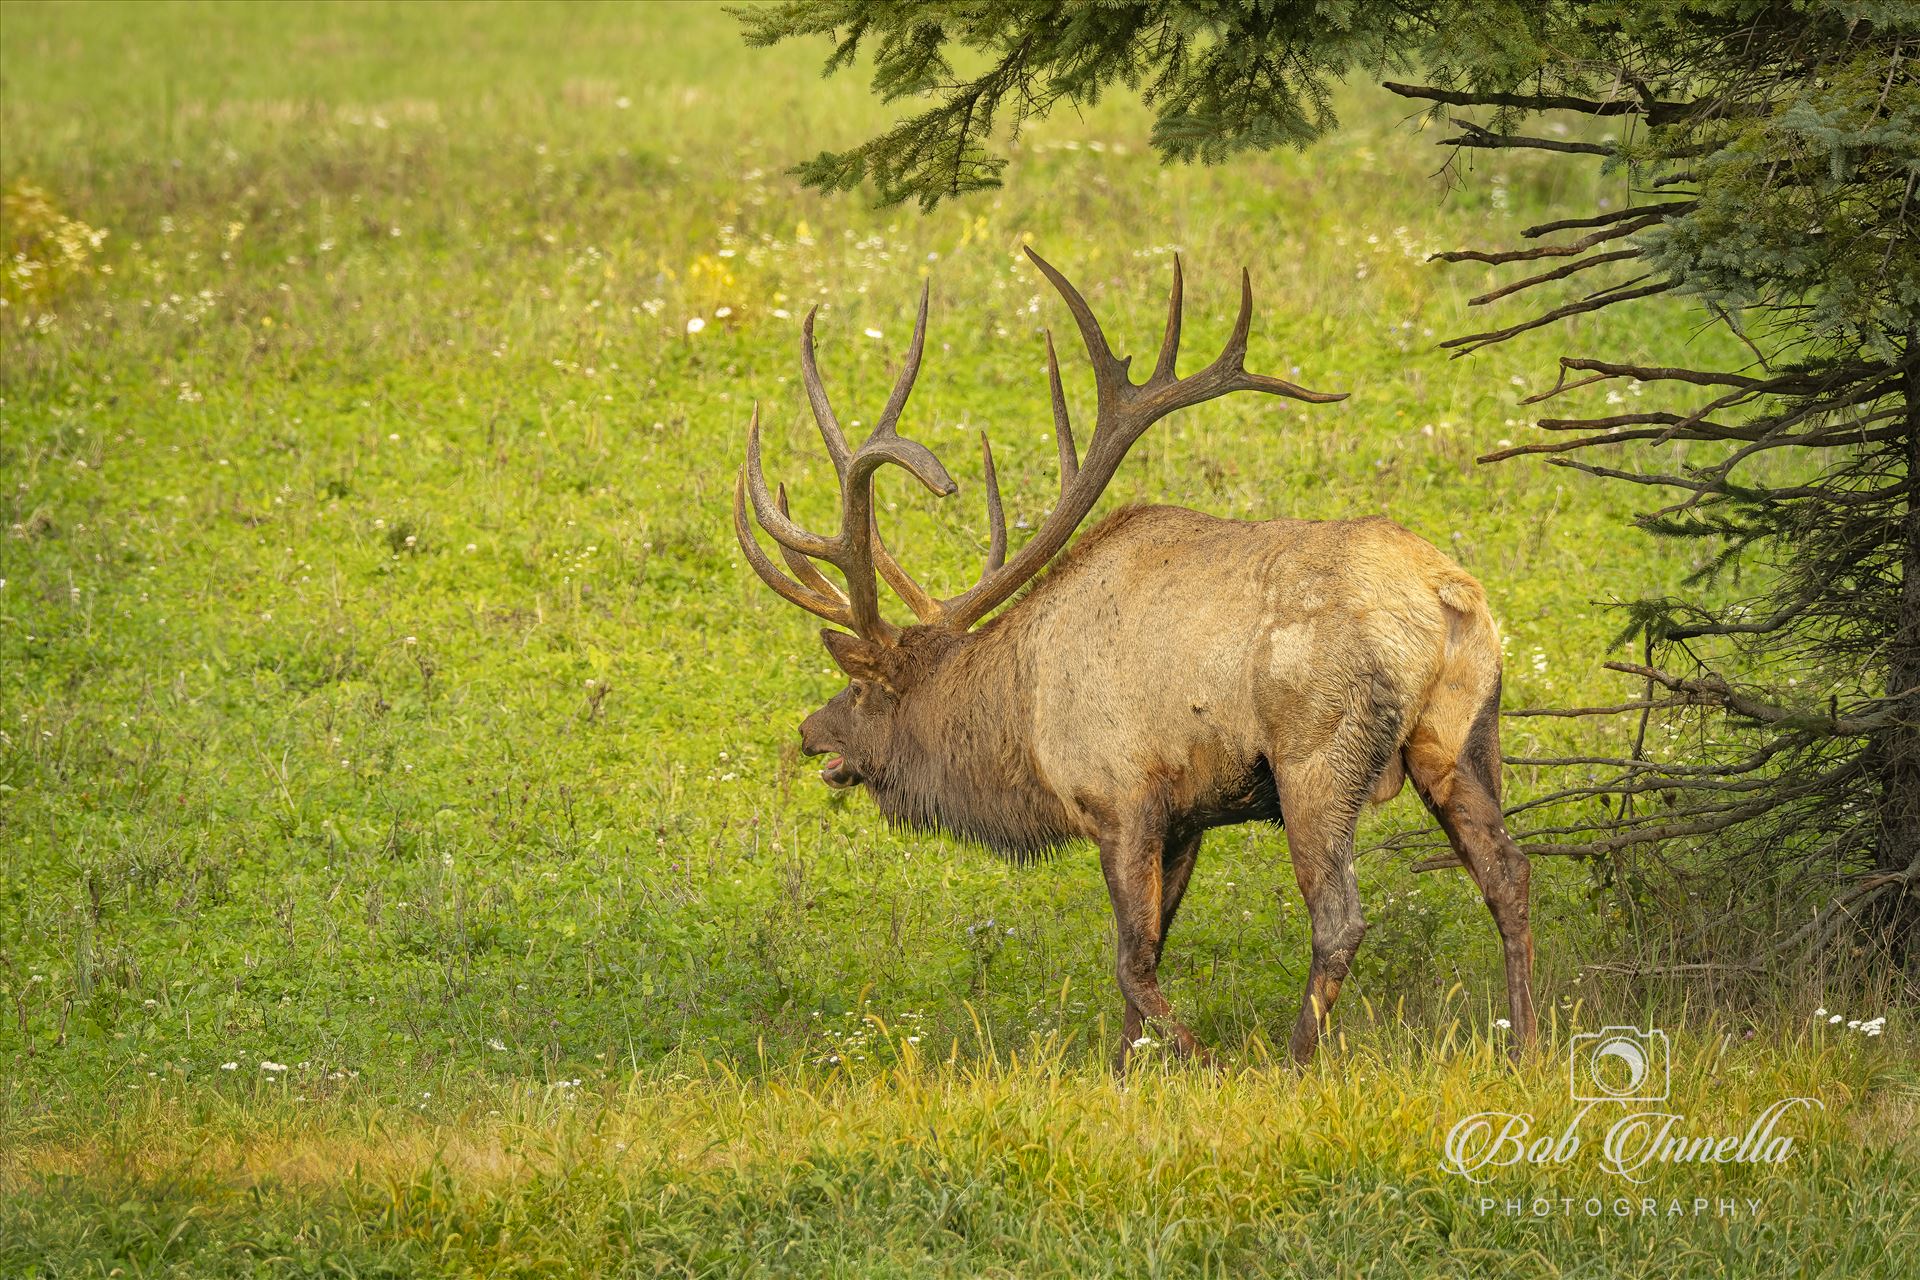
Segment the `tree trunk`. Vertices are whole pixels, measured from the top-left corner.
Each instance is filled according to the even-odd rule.
[[[1886,731],[1882,753],[1881,823],[1875,864],[1878,873],[1911,877],[1913,868],[1920,863],[1920,495],[1912,487],[1920,484],[1920,332],[1908,332],[1904,381],[1908,500],[1899,536],[1903,551],[1903,577],[1898,616],[1889,649],[1888,694],[1897,699],[1896,724]],[[1916,939],[1920,934],[1920,880],[1911,878],[1880,897],[1876,923],[1883,932],[1895,960],[1903,963],[1914,956]]]

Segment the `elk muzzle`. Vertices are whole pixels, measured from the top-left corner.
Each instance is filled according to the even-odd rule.
[[[857,769],[848,764],[844,754],[832,745],[828,736],[818,722],[834,708],[830,706],[807,717],[800,727],[802,755],[811,758],[827,755],[831,757],[820,771],[821,780],[829,787],[836,790],[850,789],[861,784],[865,780]]]

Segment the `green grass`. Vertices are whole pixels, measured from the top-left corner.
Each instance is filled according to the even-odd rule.
[[[1381,1210],[1382,1187],[1438,1158],[1405,1109],[1446,1116],[1471,1078],[1508,1079],[1445,1037],[1499,1013],[1494,932],[1469,884],[1375,855],[1361,864],[1371,931],[1340,1015],[1353,1040],[1302,1082],[1263,1066],[1299,1001],[1307,933],[1279,832],[1245,827],[1211,836],[1165,967],[1172,999],[1231,1065],[1224,1081],[1173,1074],[1117,1091],[1098,1071],[1117,1031],[1106,895],[1088,849],[1019,869],[957,843],[887,831],[863,799],[828,796],[795,750],[798,719],[837,688],[809,619],[760,588],[733,547],[727,506],[752,401],[803,520],[832,511],[831,474],[797,396],[797,317],[818,300],[823,366],[844,418],[871,418],[905,342],[919,277],[934,281],[933,339],[905,430],[940,451],[963,488],[949,503],[888,484],[891,541],[934,584],[963,585],[984,550],[974,429],[991,426],[1012,517],[1037,514],[1054,485],[1039,333],[1062,309],[1016,251],[1030,241],[1071,274],[1136,349],[1156,337],[1172,248],[1187,262],[1189,361],[1225,338],[1237,267],[1252,267],[1258,305],[1250,365],[1353,396],[1336,407],[1222,400],[1165,423],[1131,458],[1106,501],[1160,500],[1241,516],[1387,513],[1452,553],[1487,585],[1509,641],[1508,703],[1612,699],[1607,601],[1673,588],[1690,561],[1631,532],[1620,489],[1524,462],[1480,469],[1472,456],[1526,431],[1518,397],[1548,384],[1563,350],[1659,359],[1725,343],[1682,306],[1594,318],[1454,362],[1431,344],[1482,319],[1465,305],[1496,273],[1425,265],[1428,250],[1496,241],[1595,192],[1575,166],[1496,156],[1449,193],[1432,142],[1377,90],[1348,94],[1345,131],[1311,152],[1166,171],[1144,150],[1145,115],[1119,101],[1029,134],[1001,192],[921,216],[800,191],[783,169],[886,119],[854,79],[818,80],[818,51],[748,52],[717,8],[8,6],[0,9],[0,182],[30,182],[107,239],[55,288],[7,296],[0,344],[0,1131],[16,1270],[303,1271],[335,1248],[359,1270],[537,1271],[548,1245],[574,1264],[724,1273],[731,1250],[795,1272],[963,1271],[1282,1272],[1481,1265],[1492,1248],[1548,1274],[1596,1251],[1652,1275],[1677,1240],[1694,1271],[1742,1270],[1755,1236],[1709,1223],[1531,1228]],[[1837,1275],[1911,1225],[1886,1192],[1913,1187],[1911,1029],[1816,1052],[1801,1041],[1824,975],[1785,974],[1772,1009],[1731,1011],[1716,987],[1595,989],[1639,898],[1586,866],[1543,859],[1536,876],[1542,1000],[1567,1031],[1627,1020],[1694,1029],[1697,1052],[1757,1025],[1754,1097],[1800,1079],[1831,1101],[1823,1162],[1795,1162],[1771,1256]],[[1534,719],[1508,723],[1509,752],[1548,754],[1576,731]],[[1407,797],[1368,818],[1368,837],[1427,821]],[[1306,1123],[1320,1097],[1356,1110],[1351,1135]],[[646,1134],[647,1162],[609,1157],[605,1126]],[[1022,1164],[1021,1124],[1071,1177]],[[911,1066],[865,1016],[920,1035]],[[340,1135],[357,1132],[368,1166],[328,1160]],[[1069,363],[1069,397],[1091,422],[1085,368]],[[206,1154],[280,1142],[260,1165]],[[993,1067],[1041,1045],[1050,1070]],[[1517,795],[1551,782],[1511,770]]]
[[[1653,1164],[1628,1181],[1607,1169],[1601,1151],[1613,1103],[1577,1121],[1557,1060],[1514,1071],[1486,1038],[1388,1036],[1307,1073],[1255,1068],[1222,1077],[1148,1069],[1125,1086],[1067,1065],[1047,1047],[1023,1065],[925,1064],[897,1028],[872,1027],[904,1050],[898,1067],[823,1077],[801,1068],[745,1078],[709,1062],[594,1089],[503,1084],[432,1120],[379,1107],[303,1108],[272,1087],[245,1103],[149,1096],[85,1142],[23,1152],[10,1172],[41,1193],[22,1204],[0,1261],[63,1275],[110,1256],[134,1274],[526,1275],[1237,1276],[1569,1274],[1665,1277],[1727,1274],[1898,1275],[1920,1226],[1914,1182],[1915,1079],[1860,1043],[1809,1032],[1774,1046],[1685,1041],[1669,1107],[1679,1115],[1742,1117],[1736,1122],[1680,1122],[1689,1136],[1739,1134],[1778,1097],[1805,1096],[1826,1105],[1801,1109],[1780,1163]],[[1437,1167],[1451,1120],[1485,1110],[1529,1113],[1539,1134],[1579,1136],[1563,1163],[1486,1171],[1473,1183]]]

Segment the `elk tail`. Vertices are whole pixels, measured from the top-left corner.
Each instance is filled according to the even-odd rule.
[[[1451,565],[1435,582],[1435,591],[1446,612],[1448,624],[1442,670],[1422,717],[1429,723],[1443,758],[1429,760],[1449,771],[1462,768],[1475,777],[1497,805],[1501,794],[1499,735],[1498,731],[1501,681],[1501,640],[1482,586],[1463,570]]]
[[[1446,612],[1447,622],[1446,652],[1449,662],[1462,653],[1483,650],[1489,646],[1497,669],[1500,640],[1489,609],[1484,589],[1472,576],[1455,566],[1449,566],[1438,577],[1434,589]]]
[[[1462,571],[1456,569],[1443,575],[1437,585],[1436,592],[1442,604],[1454,613],[1471,617],[1486,606],[1484,590],[1474,578]]]

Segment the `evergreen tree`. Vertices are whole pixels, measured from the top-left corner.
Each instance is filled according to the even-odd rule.
[[[881,201],[933,203],[1001,182],[1008,164],[995,141],[1062,102],[1085,104],[1120,86],[1155,108],[1152,142],[1165,160],[1219,162],[1242,150],[1307,145],[1335,126],[1329,88],[1347,74],[1400,74],[1418,82],[1386,85],[1458,125],[1451,147],[1540,149],[1626,173],[1640,196],[1627,207],[1560,219],[1522,232],[1534,245],[1438,255],[1445,261],[1539,265],[1478,301],[1491,302],[1593,270],[1598,288],[1581,299],[1441,344],[1460,356],[1567,317],[1676,293],[1737,333],[1752,359],[1741,369],[1651,368],[1588,352],[1564,357],[1556,385],[1533,401],[1614,379],[1634,379],[1669,393],[1661,406],[1603,417],[1540,419],[1546,437],[1482,459],[1530,455],[1659,495],[1636,522],[1651,535],[1696,540],[1709,554],[1681,593],[1633,602],[1621,640],[1638,643],[1640,662],[1608,664],[1644,685],[1640,696],[1577,714],[1640,713],[1640,735],[1627,754],[1554,761],[1586,775],[1528,806],[1531,851],[1601,857],[1609,867],[1646,848],[1694,848],[1690,872],[1720,871],[1720,902],[1745,894],[1753,946],[1737,964],[1757,966],[1871,930],[1900,958],[1920,947],[1920,699],[1920,257],[1920,5],[1829,0],[1434,0],[1191,0],[1063,5],[1036,0],[832,0],[743,14],[749,42],[831,36],[830,73],[871,52],[876,94],[924,107],[878,138],[798,166],[806,182],[831,190],[870,184]],[[1620,120],[1619,140],[1565,140],[1529,128],[1554,112]],[[1663,758],[1643,750],[1653,719],[1691,723]],[[1691,441],[1686,466],[1664,466],[1652,450]],[[1817,907],[1786,916],[1757,909],[1781,897]],[[969,79],[953,70],[958,49],[983,69]]]

